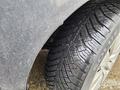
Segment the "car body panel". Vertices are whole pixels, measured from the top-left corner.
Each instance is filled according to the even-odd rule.
[[[37,55],[45,43],[52,34],[57,28],[57,27],[61,25],[66,18],[72,14],[72,13],[86,2],[89,0],[0,0],[0,90],[26,90],[26,84],[29,73]]]

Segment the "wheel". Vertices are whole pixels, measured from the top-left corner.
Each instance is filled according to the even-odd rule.
[[[93,0],[88,2],[80,8],[67,19],[62,26],[59,27],[53,41],[52,46],[49,51],[48,57],[45,68],[45,77],[47,81],[48,87],[49,85],[50,90],[97,90],[108,74],[116,60],[120,52],[120,1],[118,0]]]

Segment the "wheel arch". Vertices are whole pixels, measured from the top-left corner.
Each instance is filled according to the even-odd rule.
[[[61,0],[48,0],[42,1],[44,0],[38,0],[35,2],[32,0],[24,2],[19,2],[19,0],[11,2],[9,2],[5,0],[0,5],[3,8],[0,8],[0,12],[1,12],[6,15],[0,16],[0,20],[2,18],[7,21],[2,21],[3,23],[1,24],[6,25],[8,25],[4,28],[6,32],[0,31],[0,43],[3,43],[0,45],[1,49],[1,52],[6,55],[5,56],[1,56],[0,59],[3,58],[6,60],[0,62],[0,79],[0,89],[3,90],[26,90],[26,85],[29,74],[29,73],[36,58],[41,49],[45,44],[50,37],[55,31],[63,22],[66,18],[70,16],[73,12],[88,1],[89,0],[66,0],[66,2],[59,4]],[[6,10],[8,7],[9,11]],[[59,2],[54,2],[57,1]],[[43,7],[46,6],[45,8]],[[10,14],[11,16],[8,15]]]

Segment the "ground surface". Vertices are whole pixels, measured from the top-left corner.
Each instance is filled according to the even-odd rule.
[[[103,84],[101,89],[99,90],[120,90],[120,55],[117,61],[113,67],[113,69],[112,70]]]
[[[31,71],[29,83],[29,90],[49,90],[46,85],[46,83],[44,77],[44,65],[46,61],[47,53],[46,49],[45,51],[44,49],[38,56],[33,66],[33,69]],[[105,81],[102,85],[101,89],[99,90],[120,90],[120,56],[113,68],[109,75]]]
[[[37,58],[36,59],[36,60],[31,71],[29,79],[29,90],[49,90],[46,85],[46,83],[44,77],[44,67],[47,55],[47,51],[45,50],[41,52],[40,52]]]

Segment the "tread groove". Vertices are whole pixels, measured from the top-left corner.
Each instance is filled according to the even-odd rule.
[[[110,33],[110,29],[104,25],[104,24],[100,22],[97,15],[96,16],[96,12],[95,11],[94,15],[96,19],[100,25],[106,27],[109,31]]]
[[[85,25],[87,32],[91,38],[92,38],[100,45],[102,44],[93,37],[92,36],[89,32],[89,30],[87,26],[88,25]],[[92,27],[93,27],[93,26],[92,25]]]
[[[115,21],[104,13],[103,9],[101,7],[99,8],[101,12],[102,12],[104,16],[110,20],[115,23]]]
[[[118,13],[117,13],[111,9],[105,4],[103,5],[110,11],[118,16],[119,16]]]
[[[62,28],[57,28],[61,30],[59,31],[58,31],[52,46],[49,53],[47,62],[45,68],[45,76],[47,83],[51,90],[80,90],[89,71],[94,60],[93,58],[98,56],[100,55],[98,55],[103,48],[103,44],[105,44],[101,42],[106,42],[107,39],[108,41],[108,35],[112,35],[111,28],[107,25],[112,24],[116,24],[116,22],[113,17],[118,17],[118,11],[120,11],[120,7],[117,5],[120,5],[115,2],[117,0],[110,0],[112,1],[106,0],[100,0],[102,1],[98,1],[92,2],[94,1],[89,1],[74,13],[73,14],[73,15],[68,18],[61,27]],[[109,6],[110,4],[110,8]]]

